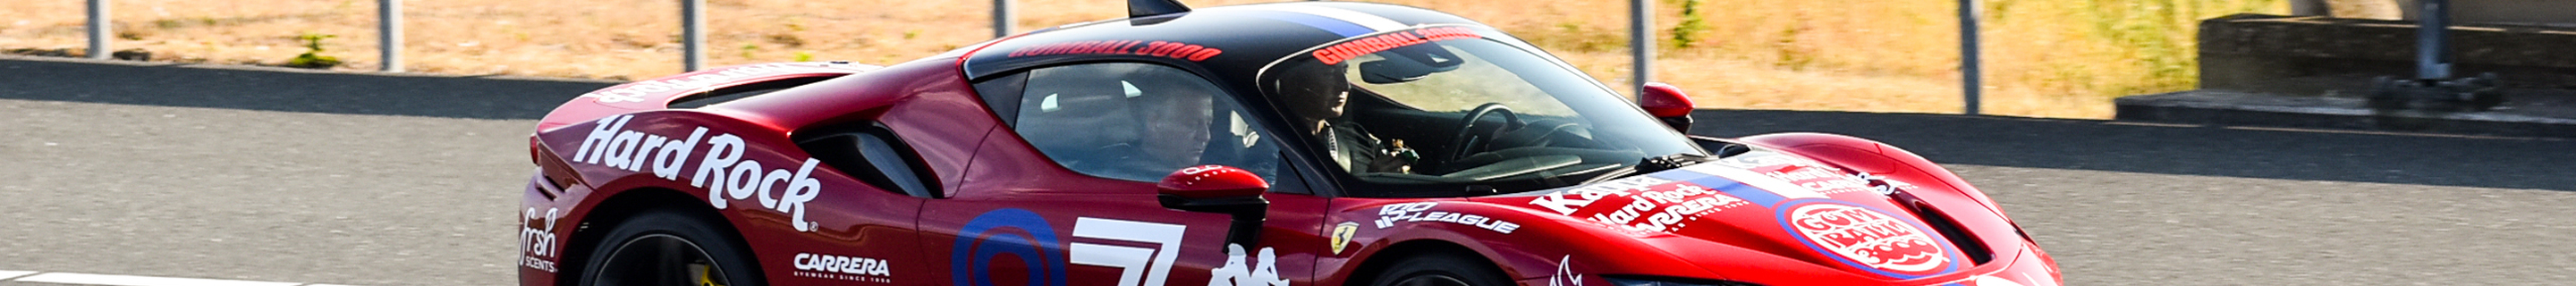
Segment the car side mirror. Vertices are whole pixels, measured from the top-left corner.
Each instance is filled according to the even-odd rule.
[[[1692,100],[1677,87],[1656,81],[1644,84],[1638,105],[1651,115],[1661,120],[1674,130],[1687,133],[1693,121],[1689,114],[1696,108]]]
[[[1242,169],[1220,165],[1203,165],[1179,170],[1167,176],[1156,184],[1159,193],[1158,198],[1163,207],[1177,210],[1228,214],[1234,216],[1226,239],[1231,243],[1253,245],[1265,216],[1269,202],[1261,196],[1268,191],[1270,185],[1258,175]]]
[[[1245,170],[1233,167],[1218,165],[1204,165],[1179,170],[1167,176],[1156,185],[1162,197],[1184,201],[1203,202],[1211,202],[1230,199],[1246,198],[1257,199],[1269,189],[1269,184],[1257,175]]]

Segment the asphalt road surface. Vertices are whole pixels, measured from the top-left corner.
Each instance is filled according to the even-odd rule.
[[[536,117],[574,95],[611,83],[517,78],[321,73],[273,69],[0,57],[0,198],[0,271],[35,271],[364,285],[507,285],[515,283],[516,200],[529,170],[524,144]],[[1991,194],[2059,260],[2071,285],[2539,285],[2576,282],[2576,183],[2576,141],[2561,140],[2132,124],[2115,122],[1910,114],[1705,110],[1694,133],[1727,136],[1793,131],[1842,133],[1883,140],[1942,162]]]

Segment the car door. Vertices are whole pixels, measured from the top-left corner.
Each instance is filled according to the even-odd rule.
[[[1311,275],[1312,256],[1282,257],[1279,250],[1263,245],[1260,238],[1313,232],[1319,225],[1262,225],[1267,206],[1248,206],[1250,220],[1238,214],[1176,210],[1167,206],[1154,183],[1181,169],[1207,165],[1235,167],[1276,181],[1280,162],[1274,138],[1266,138],[1233,98],[1202,77],[1173,67],[1146,63],[1121,62],[1080,64],[1040,68],[978,83],[979,92],[1007,124],[987,137],[961,187],[949,196],[926,203],[921,220],[925,259],[948,267],[946,285],[1286,285],[1291,277]],[[1259,226],[1236,230],[1239,221]]]

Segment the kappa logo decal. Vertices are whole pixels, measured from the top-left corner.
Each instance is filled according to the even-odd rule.
[[[1813,249],[1833,255],[1839,261],[1884,275],[1903,278],[1919,277],[1946,273],[1957,269],[1947,249],[1923,227],[1893,217],[1885,213],[1873,209],[1830,202],[1791,202],[1781,216],[1784,220],[1783,225]]]
[[[1279,276],[1276,266],[1276,250],[1269,247],[1260,248],[1257,255],[1247,260],[1247,251],[1243,245],[1229,243],[1228,248],[1228,259],[1223,266],[1211,269],[1211,280],[1208,285],[1213,286],[1288,286],[1290,282]]]

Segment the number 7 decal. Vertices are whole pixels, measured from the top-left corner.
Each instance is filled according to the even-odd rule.
[[[1076,264],[1123,268],[1117,285],[1126,286],[1163,285],[1177,256],[1186,227],[1182,225],[1154,223],[1083,217],[1078,219],[1073,233],[1074,237],[1152,243],[1160,246],[1156,249],[1075,242],[1069,245],[1069,262]]]

